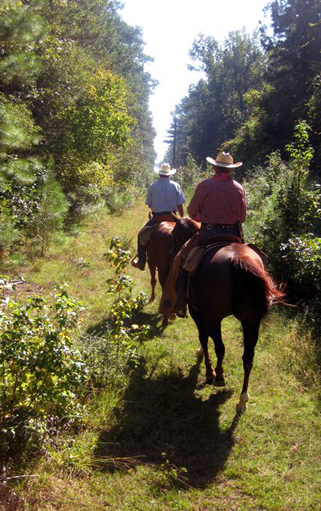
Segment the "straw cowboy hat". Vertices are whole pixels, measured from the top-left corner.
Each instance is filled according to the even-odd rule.
[[[164,163],[160,166],[159,170],[158,168],[154,170],[157,173],[161,176],[170,176],[175,174],[176,173],[176,169],[171,169],[170,165],[168,163]]]
[[[221,152],[217,157],[215,161],[212,157],[207,157],[206,160],[209,163],[213,165],[229,169],[240,167],[243,163],[241,162],[233,163],[233,159],[231,155],[227,152]]]

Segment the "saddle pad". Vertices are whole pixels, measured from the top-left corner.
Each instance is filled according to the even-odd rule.
[[[158,225],[160,223],[164,221],[166,221],[172,223],[174,227],[174,222],[171,218],[171,220],[164,220],[158,221],[158,216],[157,218],[156,216],[157,220],[154,225],[150,226],[144,226],[139,233],[139,241],[142,246],[147,246],[149,242],[152,235],[153,231]],[[165,217],[165,214],[160,217]]]
[[[214,249],[216,253],[220,249],[230,244],[231,242],[227,240],[223,241],[219,241],[206,246],[197,246],[192,249],[186,260],[183,265],[183,269],[190,273],[195,272],[202,259],[207,252]]]
[[[157,225],[152,225],[154,226],[147,226],[143,227],[139,233],[139,241],[142,246],[147,246],[148,243],[151,237],[153,231]]]

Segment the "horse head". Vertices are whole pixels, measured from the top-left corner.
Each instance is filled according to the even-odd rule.
[[[178,253],[180,249],[194,234],[200,230],[200,223],[193,220],[187,217],[183,217],[180,221],[177,222],[174,228],[172,233],[173,241],[173,249],[174,255]]]

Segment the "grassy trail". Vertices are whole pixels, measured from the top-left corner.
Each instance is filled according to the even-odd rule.
[[[153,335],[144,347],[144,362],[131,376],[119,397],[118,389],[109,389],[99,398],[83,432],[76,437],[72,449],[62,449],[39,461],[33,470],[34,477],[19,488],[27,510],[100,511],[149,511],[186,510],[190,511],[289,510],[321,510],[321,434],[320,405],[309,375],[309,387],[303,383],[308,380],[304,359],[300,362],[300,354],[304,348],[309,358],[311,353],[300,340],[295,324],[286,322],[276,310],[263,321],[250,382],[250,400],[247,412],[239,418],[234,413],[242,382],[242,340],[240,324],[232,317],[223,322],[223,337],[226,346],[225,371],[227,385],[223,389],[202,386],[205,370],[203,361],[197,358],[198,341],[196,328],[191,318],[175,320],[163,331],[157,311],[157,303],[146,306],[145,319],[153,325]],[[96,217],[77,238],[58,251],[54,251],[44,260],[25,272],[25,279],[49,289],[56,282],[69,282],[71,293],[86,303],[88,308],[82,328],[98,326],[108,314],[105,295],[107,271],[102,255],[107,248],[107,239],[114,235],[133,239],[133,247],[136,242],[136,234],[145,221],[146,207],[139,205],[119,217]],[[129,273],[135,278],[135,288],[149,293],[149,273],[130,268]],[[293,376],[293,366],[300,378]]]

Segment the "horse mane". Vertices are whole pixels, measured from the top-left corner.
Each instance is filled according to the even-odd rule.
[[[233,272],[238,284],[238,292],[241,296],[245,292],[244,289],[250,289],[253,296],[255,296],[255,305],[264,316],[274,303],[284,303],[283,299],[285,295],[283,288],[279,289],[269,273],[264,268],[253,262],[250,256],[242,256],[242,258],[234,257],[231,262],[232,264]]]
[[[184,217],[177,221],[175,226],[172,232],[173,240],[173,248],[174,254],[177,254],[181,248],[200,228],[200,223],[195,221],[188,217]]]

